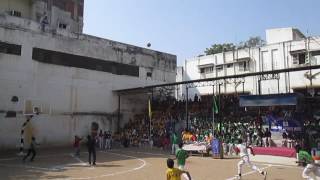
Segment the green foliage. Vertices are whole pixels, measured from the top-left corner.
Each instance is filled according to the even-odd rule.
[[[215,54],[223,52],[235,50],[236,48],[239,49],[253,47],[257,47],[265,45],[265,41],[258,36],[254,37],[250,37],[247,41],[243,42],[239,42],[241,43],[237,46],[232,43],[217,44],[213,44],[210,48],[206,48],[205,53],[207,55]]]
[[[205,52],[207,56],[208,55],[215,54],[228,51],[231,51],[235,49],[235,45],[232,43],[227,43],[223,44],[215,44],[210,47],[211,48],[206,48]]]
[[[265,41],[258,36],[254,37],[250,37],[249,40],[248,40],[244,42],[240,42],[239,47],[238,45],[238,49],[245,48],[253,47],[257,47],[265,45]]]

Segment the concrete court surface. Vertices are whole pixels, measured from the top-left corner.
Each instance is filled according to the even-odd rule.
[[[20,157],[11,152],[4,152],[0,153],[0,180],[11,179],[33,179],[97,179],[120,180],[165,180],[166,160],[170,156],[168,152],[157,149],[149,150],[151,149],[133,148],[116,149],[109,151],[103,151],[97,150],[97,165],[91,168],[87,163],[87,158],[88,154],[85,152],[85,148],[82,148],[81,157],[76,159],[72,154],[72,149],[59,148],[53,149],[38,149],[36,158],[34,162],[27,161],[23,163]],[[187,159],[186,168],[190,173],[194,180],[232,180],[237,171],[236,164],[240,160],[236,158],[230,159],[213,159],[209,157],[192,156]],[[266,158],[265,162],[256,162],[257,166],[269,172],[267,180],[301,180],[302,168],[296,166],[281,164],[272,164],[268,163]],[[261,175],[245,167],[242,180],[255,180],[264,179]]]

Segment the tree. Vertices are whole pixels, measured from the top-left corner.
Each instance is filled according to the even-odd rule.
[[[213,44],[210,48],[206,48],[206,50],[204,51],[206,54],[207,55],[215,54],[228,51],[231,51],[235,49],[235,45],[232,43],[226,43],[222,44]]]
[[[240,42],[240,46],[239,44],[238,47],[239,49],[244,48],[253,47],[257,47],[265,45],[265,41],[263,39],[262,40],[260,36],[256,36],[254,37],[250,37],[247,41],[243,42]]]
[[[242,48],[257,47],[265,45],[265,41],[259,36],[254,36],[256,37],[250,37],[247,41],[241,42],[240,43],[238,46],[236,46],[232,43],[217,44],[213,44],[210,48],[206,48],[205,53],[207,55],[215,54],[223,52],[235,50],[235,48],[242,49]]]

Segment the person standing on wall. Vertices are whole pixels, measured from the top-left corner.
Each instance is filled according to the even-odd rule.
[[[96,155],[95,142],[95,138],[92,138],[89,134],[87,137],[87,144],[89,155],[89,163],[91,166],[91,161],[92,163],[92,165],[96,165]],[[93,162],[91,160],[91,155],[93,159]]]

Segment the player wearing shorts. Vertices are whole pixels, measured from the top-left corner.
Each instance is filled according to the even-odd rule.
[[[184,170],[185,162],[188,157],[189,157],[187,152],[186,151],[182,149],[183,145],[183,143],[179,143],[179,149],[177,149],[176,154],[177,161],[178,163],[178,167],[180,170]]]
[[[247,146],[246,144],[242,142],[242,139],[239,139],[238,143],[240,144],[236,145],[235,151],[239,153],[240,157],[241,160],[239,162],[237,166],[238,168],[238,176],[237,174],[238,179],[241,179],[242,171],[242,167],[245,163],[246,164],[254,170],[258,172],[265,177],[263,178],[266,179],[267,172],[265,171],[260,170],[259,168],[251,163],[249,157],[248,149],[252,150],[251,151],[252,155],[255,155],[253,151],[252,147]]]

